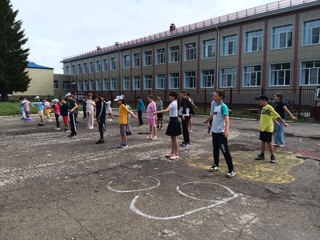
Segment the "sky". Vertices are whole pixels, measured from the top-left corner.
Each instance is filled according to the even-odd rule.
[[[62,64],[59,62],[65,57],[89,51],[95,50],[96,46],[106,47],[112,45],[116,42],[123,42],[164,31],[168,30],[171,23],[174,23],[178,27],[190,24],[248,8],[259,6],[274,1],[270,0],[248,0],[244,1],[234,0],[116,0],[11,0],[14,10],[19,10],[18,20],[22,20],[25,33],[28,38],[27,46],[30,50],[29,60],[48,67],[53,67],[55,73],[62,73]]]

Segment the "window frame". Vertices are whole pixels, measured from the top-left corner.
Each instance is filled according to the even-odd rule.
[[[262,79],[262,65],[249,65],[243,67],[243,74],[242,87],[247,88],[254,88],[261,87]],[[252,79],[252,74],[256,75],[255,76],[255,85],[246,85],[246,83],[251,83]],[[248,71],[248,68],[253,68],[253,71]],[[256,67],[260,67],[260,70],[255,70]],[[249,77],[249,79],[246,78]],[[260,79],[257,78],[259,77]]]
[[[153,62],[152,59],[153,61],[152,56],[152,51],[150,50],[146,50],[148,51],[144,51],[144,60],[143,62],[145,67],[152,66]]]
[[[220,80],[219,84],[220,88],[226,89],[227,88],[234,88],[236,87],[237,73],[237,68],[235,67],[231,67],[229,68],[222,68],[220,71]],[[224,81],[224,77],[226,76],[227,77],[231,75],[234,78],[230,80],[228,79],[225,81],[232,81],[230,82],[235,84],[233,85],[227,86],[223,86],[222,82]],[[228,72],[230,73],[225,73],[223,72],[227,70],[234,70],[234,73]]]
[[[161,72],[160,74],[156,74],[155,89],[165,89],[165,74],[161,74]],[[162,84],[163,86],[161,87],[160,88],[158,82],[160,80],[158,79],[162,79]],[[161,78],[160,77],[160,75],[163,77]]]
[[[319,45],[320,43],[320,17],[319,19],[315,19],[306,21],[303,22],[302,35],[302,46],[308,46]],[[305,25],[313,22],[317,22],[318,24],[318,26],[312,27],[308,27],[307,29],[311,29],[311,33],[310,31],[311,36],[309,36],[309,38],[311,41],[311,43],[306,43],[306,40],[305,40],[307,33],[306,35],[306,27]],[[314,29],[318,29],[318,41],[317,43],[313,43],[313,31]]]
[[[238,34],[233,34],[231,35],[224,36],[223,35],[222,40],[221,56],[232,56],[237,55],[238,49]],[[230,48],[229,44],[231,44],[232,42],[232,49],[233,49],[232,53],[229,53]],[[233,40],[233,37],[237,38]],[[227,52],[224,50],[228,50]],[[227,45],[227,49],[226,47]],[[228,40],[229,39],[231,40]]]
[[[184,61],[193,61],[197,59],[197,46],[196,42],[189,42],[191,43],[186,43],[184,46]]]
[[[271,63],[269,67],[269,87],[286,87],[291,86],[292,65],[291,62],[283,62],[279,63]],[[272,84],[273,78],[273,72],[277,72],[277,80],[275,81],[279,82],[279,72],[281,71],[285,71],[284,78],[283,76],[284,82],[285,83],[281,85],[279,84]],[[289,72],[290,70],[289,77],[289,84],[285,84],[286,82],[286,78],[288,69],[287,68],[283,69],[283,65],[285,64],[290,64],[290,67]],[[276,66],[274,65],[281,65],[281,69],[277,69],[273,70],[272,67],[272,66]]]
[[[204,59],[214,58],[216,55],[216,39],[214,38],[210,39],[207,39],[202,41],[202,49],[201,58]],[[211,51],[209,51],[209,47],[213,48],[212,49],[213,55],[211,56],[210,57],[208,53]],[[211,44],[207,44],[205,43],[209,42],[212,41],[214,42]]]
[[[152,89],[152,84],[153,76],[151,75],[144,75],[143,78],[143,88],[144,90],[148,90]],[[147,81],[149,82],[149,86],[147,88]]]
[[[288,24],[286,25],[276,26],[272,27],[271,42],[271,50],[275,50],[292,48],[293,44],[293,26],[292,24]],[[286,39],[285,44],[286,42],[285,47],[281,47],[281,38],[282,34],[285,34]],[[277,47],[275,45],[275,35],[279,35],[279,41]],[[275,32],[276,29],[281,29],[282,27],[283,31],[276,33]],[[290,28],[291,26],[291,31],[285,30],[285,28]],[[291,37],[289,34],[289,33],[291,33]],[[289,47],[289,43],[291,43],[291,44]],[[289,35],[291,38],[290,40]],[[290,41],[291,39],[291,42]]]
[[[180,87],[180,76],[179,72],[172,72],[174,73],[169,73],[169,80],[168,89],[179,89]],[[173,80],[177,81],[177,87],[171,87],[172,83],[172,79]],[[177,75],[178,76],[173,76],[173,75]]]
[[[109,60],[111,61],[110,66],[110,70],[116,70],[117,68],[117,62],[116,57],[113,57]]]
[[[320,59],[318,60],[313,60],[305,61],[301,61],[300,66],[300,83],[299,81],[300,86],[304,86],[309,87],[319,86],[320,84]],[[310,84],[311,79],[311,71],[312,69],[317,71],[317,79],[318,83],[312,84]],[[303,71],[304,69],[308,69],[309,73],[308,74],[308,84],[303,83],[304,79],[304,75]],[[310,67],[303,67],[303,64],[308,62],[312,62],[313,66],[312,68]],[[319,67],[315,66],[316,64],[314,63],[319,62]]]
[[[141,53],[133,53],[133,68],[136,68],[141,67]]]
[[[196,89],[196,71],[188,71],[184,72],[184,88],[187,89]],[[186,85],[187,81],[189,81],[189,83],[189,86]],[[192,83],[194,84],[190,84],[190,83]]]
[[[180,46],[178,45],[173,46],[169,47],[169,63],[176,63],[180,62]]]
[[[110,83],[110,90],[113,91],[117,90],[118,89],[118,85],[117,80],[116,78],[111,78]],[[115,87],[112,85],[115,84]]]
[[[213,69],[206,69],[201,71],[201,77],[200,88],[203,89],[208,89],[215,88],[215,70]],[[212,83],[211,87],[208,87],[206,83],[204,87],[204,78],[206,75],[206,78],[211,78]],[[213,74],[204,74],[204,72],[210,72],[213,71]],[[206,79],[205,81],[207,84],[208,79]]]
[[[109,90],[110,86],[109,87],[110,83],[109,85],[109,80],[106,78],[105,77],[102,81],[102,90],[104,91]]]
[[[130,55],[124,55],[123,58],[123,69],[127,69],[130,68]]]
[[[127,91],[131,90],[131,82],[130,77],[123,77],[122,81],[123,85],[123,90]]]
[[[141,90],[141,76],[133,76],[133,90]],[[137,81],[138,83],[138,88],[136,85]]]
[[[165,48],[160,48],[156,49],[156,65],[160,65],[165,64]],[[161,61],[158,60],[163,60]]]
[[[260,30],[249,31],[245,33],[245,53],[250,53],[261,52],[263,49],[263,31],[262,29],[258,29]],[[253,39],[257,39],[257,45],[256,50],[253,50],[254,42],[253,44]],[[249,50],[250,41],[251,39],[251,45]],[[253,36],[250,36],[250,34],[253,34]]]

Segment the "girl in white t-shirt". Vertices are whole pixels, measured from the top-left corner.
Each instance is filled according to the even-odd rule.
[[[109,122],[113,121],[113,115],[111,105],[112,103],[110,99],[108,99],[108,101],[106,103],[107,107],[106,107],[108,118],[107,122],[108,121],[111,121]]]
[[[169,114],[170,120],[165,134],[171,137],[171,153],[167,154],[166,157],[171,159],[172,160],[178,160],[179,158],[178,152],[179,150],[178,139],[177,137],[182,133],[181,129],[181,125],[179,121],[178,114],[178,103],[177,101],[179,96],[178,93],[174,92],[170,92],[169,94],[169,98],[171,102],[169,106],[165,109],[161,111],[158,111],[154,112],[154,115],[169,112]]]
[[[92,100],[92,95],[90,92],[87,97],[87,107],[86,109],[88,122],[87,123],[88,129],[94,129],[94,115],[95,115],[94,113],[96,104],[95,103],[93,99]]]

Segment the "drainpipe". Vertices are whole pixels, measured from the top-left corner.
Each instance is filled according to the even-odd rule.
[[[216,72],[215,76],[216,74],[215,88],[217,91],[219,84],[219,74],[220,76],[219,68],[220,52],[220,31],[218,27],[218,25],[215,26],[217,33],[217,46],[216,50],[217,48],[216,59]]]

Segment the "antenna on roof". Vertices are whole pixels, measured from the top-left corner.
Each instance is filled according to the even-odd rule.
[[[97,51],[101,51],[103,49],[99,46],[97,46],[96,49]]]
[[[170,26],[170,32],[174,31],[175,29],[176,31],[176,26],[173,22]]]

